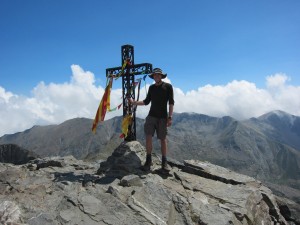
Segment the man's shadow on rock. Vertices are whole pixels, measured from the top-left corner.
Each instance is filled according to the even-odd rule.
[[[161,178],[166,179],[173,176],[174,175],[170,174],[171,173],[160,168],[158,169],[156,169],[152,171],[152,174],[155,174],[160,176]]]

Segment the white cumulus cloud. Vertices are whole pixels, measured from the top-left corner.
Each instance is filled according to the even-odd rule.
[[[284,87],[284,86],[288,80],[289,82],[290,80],[290,79],[287,75],[280,73],[277,74],[269,76],[268,75],[266,79],[267,81],[267,87],[271,88],[273,87],[277,88],[280,87]]]
[[[176,111],[181,112],[195,112],[219,117],[228,115],[240,120],[247,119],[251,117],[256,117],[273,110],[280,110],[285,111],[291,114],[299,116],[300,114],[300,86],[296,86],[288,85],[286,82],[290,80],[285,74],[277,74],[266,77],[266,89],[260,89],[253,83],[243,80],[239,81],[235,80],[225,85],[218,85],[216,86],[208,85],[198,88],[198,90],[194,90],[184,93],[178,88],[175,88],[175,97],[177,104]]]
[[[45,84],[43,81],[33,88],[31,96],[22,96],[6,91],[5,88],[0,86],[0,136],[7,134],[25,130],[35,125],[57,124],[69,119],[79,117],[94,118],[97,109],[105,88],[95,84],[95,75],[91,72],[85,71],[78,65],[71,65],[72,75],[69,82],[59,84],[55,83]],[[253,83],[243,80],[236,80],[224,85],[206,85],[195,90],[191,90],[185,93],[178,87],[174,87],[175,106],[174,108],[175,112],[193,112],[205,114],[212,116],[231,116],[237,119],[245,119],[258,116],[273,110],[282,110],[294,115],[300,116],[300,87],[287,84],[292,79],[284,74],[275,74],[266,77],[266,89],[259,88]],[[111,108],[115,107],[122,103],[122,89],[113,89],[111,95]],[[137,111],[137,116],[142,118],[146,116],[150,106],[138,106]],[[141,86],[140,100],[145,99],[146,91],[152,81],[147,80],[148,86]],[[107,113],[106,120],[117,115],[122,115],[122,109],[116,111]],[[168,78],[164,80],[170,84],[172,82]]]

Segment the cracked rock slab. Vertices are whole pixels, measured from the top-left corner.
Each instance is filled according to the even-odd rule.
[[[122,143],[107,160],[99,164],[86,162],[71,157],[55,157],[36,160],[22,166],[7,164],[0,164],[0,213],[1,223],[5,224],[11,221],[18,224],[74,224],[105,225],[110,224],[117,225],[132,224],[137,225],[164,224],[168,225],[197,224],[217,225],[222,224],[248,225],[259,224],[287,224],[281,213],[274,197],[271,191],[253,178],[241,175],[209,163],[192,160],[188,160],[182,163],[173,162],[169,177],[151,172],[147,173],[138,169],[145,160],[147,150],[137,141],[127,143]],[[161,165],[159,157],[153,157],[153,169]],[[10,207],[4,206],[3,202],[10,202]]]

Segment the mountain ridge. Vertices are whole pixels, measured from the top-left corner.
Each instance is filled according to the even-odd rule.
[[[239,121],[229,116],[219,117],[212,117],[207,115],[194,113],[174,113],[173,120],[173,124],[169,129],[168,142],[169,150],[168,155],[176,160],[195,159],[204,160],[262,180],[285,179],[290,179],[299,180],[300,168],[300,140],[295,139],[292,146],[287,143],[290,140],[283,134],[289,126],[286,125],[289,118],[293,118],[294,124],[289,132],[296,136],[300,135],[300,128],[298,131],[298,121],[300,118],[280,111],[275,111],[263,115],[257,118],[253,118],[243,121]],[[105,159],[123,140],[119,138],[122,117],[120,116],[103,122],[98,125],[96,135],[91,133],[92,120],[84,118],[75,118],[64,122],[58,125],[40,126],[36,126],[23,132],[10,135],[5,135],[0,138],[0,144],[4,144],[13,143],[30,150],[38,154],[42,157],[49,156],[59,156],[72,155],[78,159]],[[143,130],[143,119],[137,118],[137,139],[144,145],[145,141]],[[154,141],[154,151],[160,153],[160,147],[158,142]],[[285,127],[276,129],[281,123]]]
[[[257,118],[253,118],[249,119],[246,123],[253,128],[258,129],[277,140],[294,148],[300,151],[300,117],[289,114],[282,111],[277,110],[265,114]]]

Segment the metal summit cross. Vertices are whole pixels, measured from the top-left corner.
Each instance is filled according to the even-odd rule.
[[[111,76],[115,76],[119,75],[122,76],[122,85],[123,107],[123,117],[127,115],[132,115],[133,119],[131,124],[128,128],[128,134],[124,141],[131,141],[136,140],[136,114],[134,109],[132,105],[128,104],[127,97],[135,99],[135,95],[134,80],[136,75],[149,74],[152,72],[152,64],[146,63],[134,64],[134,47],[130,45],[123,45],[121,48],[121,65],[123,65],[119,67],[109,68],[106,69],[106,77]]]

